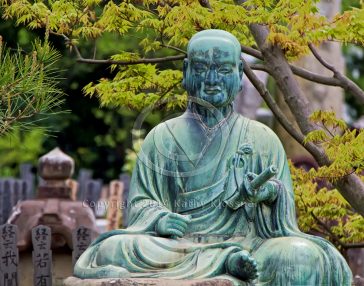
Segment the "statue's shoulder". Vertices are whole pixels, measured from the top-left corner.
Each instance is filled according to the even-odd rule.
[[[170,119],[158,124],[150,133],[153,133],[153,136],[164,136],[166,139],[172,137],[178,133],[188,132],[191,127],[191,123],[193,122],[188,114],[188,112],[186,112],[181,115]]]
[[[257,140],[264,140],[264,141],[273,143],[277,144],[281,144],[280,140],[276,134],[271,128],[264,124],[258,121],[249,119],[244,117],[240,114],[238,120],[239,120],[243,122],[243,127],[244,125],[246,126],[246,130],[241,131],[246,134],[244,138],[249,138]]]
[[[164,148],[168,148],[172,146],[175,141],[175,137],[179,137],[183,132],[188,131],[188,128],[186,124],[186,119],[184,115],[170,119],[160,123],[153,128],[147,135],[144,140],[142,147],[145,152],[151,151],[152,152],[159,146],[164,146]]]

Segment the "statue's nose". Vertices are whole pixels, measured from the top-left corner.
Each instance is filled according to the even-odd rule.
[[[216,69],[209,69],[207,74],[206,77],[206,82],[205,80],[206,85],[213,86],[217,84],[218,82],[218,78]]]

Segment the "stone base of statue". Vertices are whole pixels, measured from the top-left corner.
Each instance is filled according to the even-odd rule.
[[[81,279],[74,277],[69,277],[63,281],[63,286],[232,286],[234,285],[231,281],[223,279],[209,279],[187,280],[179,280],[163,279],[141,278],[127,278],[117,279],[113,278],[105,279]]]

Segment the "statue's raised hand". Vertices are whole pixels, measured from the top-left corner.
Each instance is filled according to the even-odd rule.
[[[249,201],[255,203],[266,202],[270,202],[274,201],[277,195],[277,188],[278,190],[277,184],[273,181],[269,180],[262,185],[258,188],[255,188],[253,182],[256,177],[258,177],[258,175],[250,172],[248,172],[245,176],[243,183]]]
[[[184,236],[185,233],[187,229],[188,225],[191,220],[191,216],[182,215],[175,213],[168,213],[159,219],[156,226],[156,231],[159,235],[164,236],[173,236],[180,237]]]

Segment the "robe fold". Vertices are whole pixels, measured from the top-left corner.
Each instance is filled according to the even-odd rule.
[[[258,265],[259,277],[253,285],[317,285],[342,286],[351,285],[351,273],[344,259],[336,249],[327,240],[301,233],[297,226],[291,178],[285,152],[277,136],[265,125],[247,119],[233,112],[226,118],[213,128],[208,128],[194,112],[187,110],[183,115],[160,124],[147,135],[141,149],[132,177],[128,202],[129,212],[129,227],[124,230],[116,230],[100,235],[79,259],[75,267],[75,276],[82,278],[125,277],[146,277],[174,279],[191,279],[215,277],[224,277],[232,281],[237,285],[249,285],[244,282],[227,274],[225,262],[229,254],[242,250],[248,250],[256,260]],[[275,201],[257,204],[250,202],[242,187],[242,183],[247,172],[259,174],[273,164],[279,170],[274,180],[277,187],[277,196]],[[169,212],[173,212],[192,217],[184,238],[160,238],[155,231],[157,220]]]

